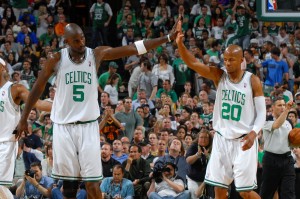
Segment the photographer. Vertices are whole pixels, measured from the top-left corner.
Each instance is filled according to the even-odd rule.
[[[30,165],[31,169],[25,171],[24,179],[21,184],[17,189],[16,191],[16,195],[18,198],[24,196],[29,199],[52,198],[51,197],[51,190],[53,186],[53,182],[54,183],[52,178],[46,176],[42,176],[42,168],[40,163],[39,162],[35,162]]]
[[[124,168],[119,164],[118,164],[113,167],[113,177],[106,177],[102,182],[100,186],[101,192],[102,190],[102,195],[104,199],[132,199],[134,195],[134,190],[132,182],[124,177]]]
[[[187,190],[185,190],[185,184],[182,178],[181,178],[176,174],[177,170],[177,166],[170,162],[166,162],[162,169],[162,176],[161,181],[153,178],[149,189],[147,193],[147,196],[151,199],[161,199],[165,197],[171,197],[175,199],[189,199],[190,197],[190,192]]]

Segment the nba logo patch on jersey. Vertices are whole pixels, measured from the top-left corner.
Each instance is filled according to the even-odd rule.
[[[247,86],[246,82],[245,84],[244,82],[244,88],[248,87]]]
[[[89,67],[91,67],[91,61],[89,61]]]
[[[5,91],[3,91],[2,94],[3,97],[5,95]]]

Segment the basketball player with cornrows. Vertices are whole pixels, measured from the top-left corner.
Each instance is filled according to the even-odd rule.
[[[241,70],[241,64],[243,61],[243,53],[242,48],[236,45],[232,45],[225,49],[224,54],[224,59],[225,71],[215,67],[210,67],[198,61],[187,49],[183,43],[183,35],[181,31],[181,21],[176,25],[179,32],[176,39],[179,52],[183,60],[189,67],[197,72],[204,77],[212,80],[217,88],[217,92],[213,116],[213,127],[216,132],[214,139],[210,160],[208,164],[204,182],[215,186],[215,195],[216,199],[226,199],[227,190],[232,181],[235,181],[236,188],[242,198],[260,199],[259,195],[252,190],[256,187],[257,155],[257,135],[265,123],[266,111],[262,88],[259,78],[251,73],[247,72]]]
[[[56,83],[57,88],[52,110],[51,114],[51,118],[54,123],[53,131],[53,157],[54,155],[52,177],[64,180],[64,191],[63,193],[65,198],[75,198],[79,180],[85,181],[88,197],[88,199],[101,199],[101,192],[99,188],[99,182],[102,178],[102,168],[98,169],[101,162],[99,139],[99,128],[97,120],[99,116],[100,112],[97,100],[97,73],[101,61],[112,60],[137,54],[144,54],[149,50],[157,47],[166,42],[170,41],[176,37],[175,27],[169,35],[154,39],[145,41],[137,41],[133,44],[126,46],[114,48],[106,46],[100,46],[94,49],[91,49],[85,46],[85,37],[81,28],[77,24],[70,23],[65,28],[65,40],[67,47],[49,57],[31,92],[23,113],[18,127],[19,131],[26,129],[26,119],[33,105],[37,100],[43,91],[47,81],[52,74],[56,73],[57,78]]]

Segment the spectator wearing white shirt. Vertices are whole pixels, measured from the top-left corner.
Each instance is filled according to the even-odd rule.
[[[109,93],[110,97],[110,104],[114,106],[116,106],[118,102],[118,91],[117,84],[118,86],[119,76],[115,73],[111,75],[107,83],[107,84],[104,89],[105,92]]]

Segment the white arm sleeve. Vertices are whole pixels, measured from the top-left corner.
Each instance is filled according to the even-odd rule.
[[[259,96],[254,98],[254,102],[256,113],[256,118],[254,122],[253,128],[252,130],[256,132],[257,135],[259,132],[263,127],[265,123],[266,117],[266,109],[265,98],[263,96]]]

